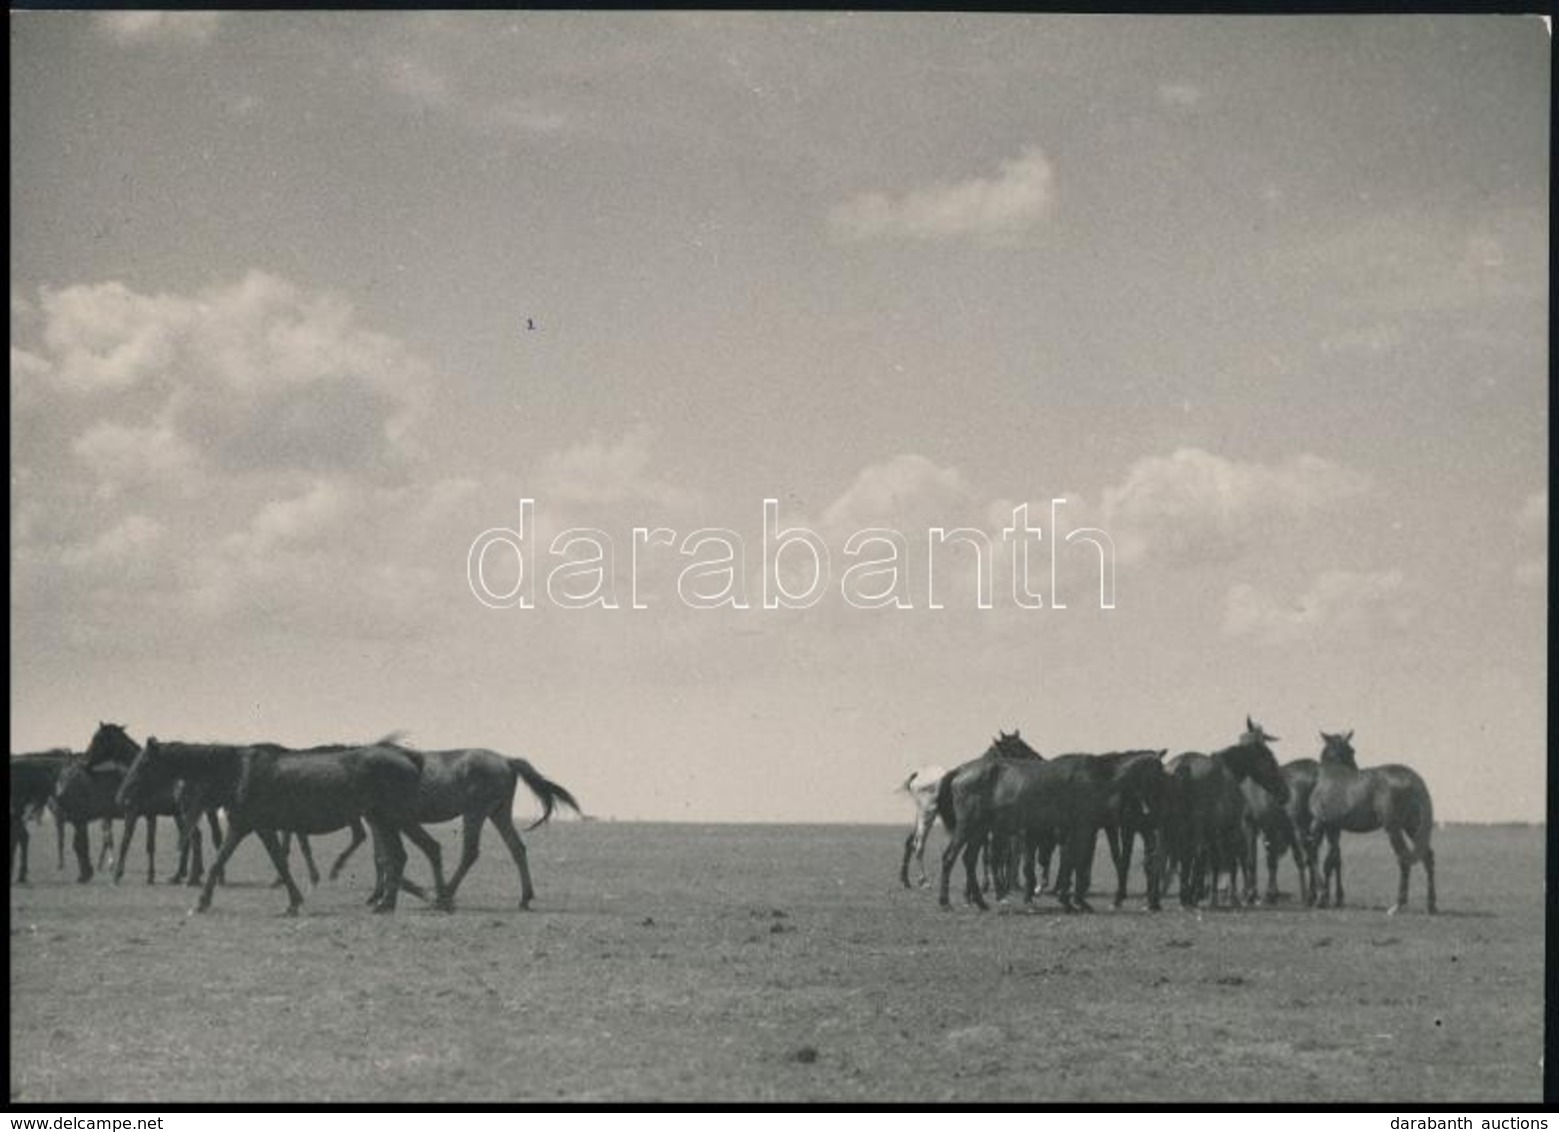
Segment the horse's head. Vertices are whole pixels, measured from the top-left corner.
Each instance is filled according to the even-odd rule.
[[[1015,729],[1010,735],[1005,732],[999,732],[992,748],[999,756],[1010,758],[1041,759],[1042,755],[1021,738],[1020,729]]]
[[[1254,781],[1280,804],[1286,804],[1290,796],[1290,788],[1268,743],[1277,741],[1278,737],[1267,733],[1247,716],[1247,730],[1236,747],[1230,749],[1234,756],[1232,761],[1237,771]]]
[[[1251,717],[1247,714],[1246,729],[1240,740],[1240,744],[1247,745],[1275,742],[1279,740],[1278,736],[1267,733],[1260,724],[1253,722]]]
[[[1330,734],[1323,731],[1319,733],[1323,741],[1323,747],[1320,757],[1320,762],[1342,765],[1357,769],[1354,749],[1350,743],[1354,732],[1350,730],[1345,734]]]
[[[132,763],[141,750],[128,735],[121,724],[100,722],[85,753],[86,762],[90,766],[96,766],[106,762]]]
[[[125,776],[117,795],[118,804],[126,808],[135,808],[142,799],[175,777],[167,752],[155,737],[148,737],[145,747],[139,751]]]

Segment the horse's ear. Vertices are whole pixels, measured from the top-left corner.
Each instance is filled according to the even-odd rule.
[[[1354,734],[1354,730],[1350,729],[1344,737],[1344,740],[1351,743],[1351,740]]]
[[[1157,752],[1157,758],[1161,761],[1166,757],[1168,753],[1168,749],[1167,748],[1161,749]]]
[[[1251,717],[1247,714],[1246,721],[1246,731],[1253,731],[1257,730],[1256,726],[1252,721]]]

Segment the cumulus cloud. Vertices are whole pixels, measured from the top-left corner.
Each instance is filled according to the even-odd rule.
[[[599,437],[545,457],[539,470],[538,495],[546,501],[579,504],[611,504],[632,501],[673,508],[687,508],[697,500],[695,495],[651,474],[649,470],[654,429],[638,425],[616,442],[608,442]]]
[[[211,11],[120,11],[99,13],[96,18],[99,30],[114,41],[127,46],[159,42],[199,45],[209,42],[217,29],[223,13]]]
[[[1323,634],[1383,625],[1401,627],[1412,621],[1416,611],[1403,601],[1404,576],[1401,571],[1357,572],[1332,570],[1320,574],[1308,591],[1291,602],[1278,599],[1246,583],[1235,585],[1227,595],[1223,632],[1230,637],[1251,637],[1263,643],[1277,645],[1313,640]]]
[[[102,421],[90,428],[73,442],[72,451],[92,473],[97,482],[99,495],[111,499],[125,488],[166,481],[190,482],[184,476],[194,467],[197,457],[193,449],[166,425],[144,427],[126,426],[113,421]]]
[[[849,532],[872,526],[897,526],[907,530],[956,520],[949,510],[968,502],[969,488],[957,468],[942,468],[921,455],[901,454],[886,462],[868,466],[860,472],[850,487],[824,509],[822,524],[831,530]]]
[[[1116,541],[1120,560],[1130,562],[1148,555],[1179,566],[1238,559],[1275,524],[1294,519],[1363,493],[1368,487],[1367,477],[1330,461],[1306,453],[1276,464],[1234,461],[1196,448],[1181,448],[1168,457],[1150,456],[1133,463],[1123,483],[1104,492],[1104,525]]]
[[[837,206],[828,218],[835,235],[847,240],[895,239],[938,240],[972,237],[988,243],[1011,242],[1047,218],[1055,204],[1054,171],[1047,157],[1037,148],[1029,148],[1017,159],[1004,162],[997,176],[928,186],[896,196],[872,191]]]
[[[133,433],[169,451],[200,451],[208,463],[229,472],[393,467],[409,455],[411,428],[426,402],[427,368],[395,341],[360,325],[350,304],[331,294],[310,292],[273,275],[253,271],[239,281],[191,296],[139,294],[117,282],[81,285],[41,293],[41,346],[36,354],[13,345],[13,371],[19,362],[30,382],[50,381],[57,392],[98,399],[132,393],[152,406],[155,423],[119,424],[119,434],[98,433],[79,442],[102,468],[125,463],[114,455]]]
[[[349,303],[260,271],[194,294],[143,294],[117,282],[83,284],[12,299],[13,408],[26,400],[27,424],[11,431],[27,458],[13,461],[13,613],[42,634],[54,625],[65,642],[130,651],[139,635],[277,628],[287,632],[378,636],[432,628],[465,593],[461,568],[475,483],[429,476],[417,435],[432,387],[428,368],[399,342],[364,325]]]

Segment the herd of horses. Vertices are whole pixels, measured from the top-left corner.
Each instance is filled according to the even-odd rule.
[[[536,828],[560,805],[580,812],[574,795],[536,770],[527,760],[484,749],[420,750],[403,745],[395,735],[367,745],[335,745],[296,750],[269,743],[243,745],[147,741],[139,746],[120,724],[101,723],[85,752],[54,751],[11,758],[11,867],[20,883],[27,882],[28,820],[50,809],[59,827],[61,861],[65,826],[72,826],[80,882],[93,878],[87,827],[103,821],[106,839],[98,870],[111,847],[108,822],[124,822],[113,878],[121,879],[137,822],[147,819],[147,883],[155,882],[155,819],[171,816],[179,834],[179,864],[172,880],[202,886],[196,910],[207,911],[233,852],[251,832],[260,838],[289,897],[288,914],[295,914],[304,898],[288,866],[288,841],[296,834],[312,881],[318,880],[308,836],[349,829],[354,840],[331,867],[333,878],[361,842],[372,838],[376,883],[369,902],[377,912],[393,912],[401,890],[452,911],[457,890],[478,856],[481,828],[491,823],[512,856],[520,879],[520,908],[529,908],[535,894],[525,847],[511,815],[517,786],[522,780],[543,806]],[[452,876],[445,880],[440,846],[423,825],[458,819],[463,822],[462,853]],[[432,894],[405,877],[405,838],[428,858],[433,877]],[[216,855],[208,870],[204,865],[200,824],[206,821]],[[224,832],[218,811],[228,818]]]
[[[1218,905],[1226,890],[1230,905],[1276,899],[1279,859],[1292,854],[1306,905],[1344,904],[1341,833],[1385,830],[1400,865],[1396,911],[1407,903],[1411,865],[1424,865],[1427,911],[1436,911],[1432,801],[1423,779],[1406,765],[1357,766],[1351,735],[1323,733],[1320,757],[1279,764],[1269,745],[1278,739],[1248,717],[1238,742],[1210,754],[1153,749],[1043,757],[1016,732],[999,734],[983,754],[953,769],[923,767],[902,784],[917,806],[917,822],[905,842],[900,878],[908,888],[912,860],[928,885],[924,856],[929,833],[939,820],[949,835],[941,863],[939,902],[947,907],[952,871],[963,858],[966,901],[985,910],[987,888],[998,898],[1052,891],[1066,911],[1086,911],[1098,834],[1104,832],[1116,873],[1115,906],[1124,904],[1135,843],[1141,841],[1147,907],[1158,911],[1173,882],[1183,906]],[[58,824],[62,863],[65,826],[72,826],[79,881],[93,877],[87,828],[105,823],[104,859],[112,847],[107,822],[124,822],[113,877],[122,877],[136,824],[147,819],[147,883],[155,882],[156,818],[172,817],[179,835],[179,863],[172,880],[202,887],[196,909],[208,910],[232,852],[253,832],[265,847],[295,915],[304,898],[288,866],[290,840],[295,834],[312,882],[319,881],[308,837],[346,828],[353,840],[329,871],[333,879],[363,840],[373,841],[376,886],[368,901],[378,913],[394,911],[401,890],[451,911],[459,887],[477,858],[482,827],[493,824],[517,866],[522,910],[535,898],[527,854],[511,812],[521,780],[543,806],[538,826],[560,805],[580,811],[574,796],[522,759],[483,749],[418,750],[390,736],[370,744],[291,749],[273,744],[135,743],[120,724],[102,723],[84,752],[53,751],[11,758],[11,868],[26,883],[29,820],[50,809]],[[423,826],[458,819],[463,823],[461,857],[446,881],[439,844]],[[429,859],[432,893],[406,878],[407,839]],[[1266,849],[1267,890],[1258,894],[1257,845]],[[206,823],[216,858],[205,866],[201,822]]]
[[[1043,757],[1016,732],[1001,732],[982,755],[950,771],[934,765],[914,772],[902,785],[917,807],[916,825],[905,840],[900,879],[909,888],[911,860],[919,865],[920,885],[930,884],[923,861],[928,835],[939,819],[949,836],[942,858],[939,901],[948,907],[950,879],[961,855],[965,869],[965,900],[983,910],[987,888],[1000,899],[1019,893],[1025,901],[1050,889],[1066,911],[1086,911],[1098,834],[1104,831],[1116,872],[1115,907],[1124,904],[1134,843],[1141,838],[1147,908],[1157,911],[1171,882],[1177,882],[1180,903],[1188,907],[1219,904],[1225,879],[1229,904],[1277,900],[1277,868],[1283,854],[1292,853],[1305,905],[1344,904],[1340,834],[1385,830],[1399,864],[1399,888],[1392,914],[1407,903],[1411,865],[1424,865],[1427,911],[1436,912],[1432,800],[1422,777],[1405,765],[1358,767],[1351,736],[1322,732],[1320,757],[1279,764],[1269,745],[1278,739],[1249,718],[1237,743],[1212,753],[1186,752],[1166,761],[1167,749]],[[1266,846],[1267,890],[1258,894],[1257,843]],[[1049,864],[1059,849],[1053,886]]]

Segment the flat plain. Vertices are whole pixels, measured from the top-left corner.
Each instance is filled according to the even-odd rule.
[[[1241,910],[1145,912],[1137,874],[1125,909],[1108,909],[1113,876],[1102,842],[1094,873],[1094,915],[1063,915],[1047,896],[1032,907],[939,910],[932,890],[903,890],[896,878],[905,826],[752,826],[557,822],[526,836],[539,897],[531,911],[518,912],[515,869],[490,834],[451,915],[406,900],[392,917],[367,912],[372,866],[365,846],[336,882],[322,882],[294,919],[254,838],[239,848],[210,913],[190,916],[191,889],[144,882],[144,848],[138,836],[123,884],[56,871],[50,828],[33,837],[32,883],[10,889],[10,1095],[13,1102],[853,1102],[1466,1103],[1541,1100],[1546,832],[1542,828],[1449,826],[1435,832],[1441,914],[1426,916],[1419,868],[1407,911],[1388,917],[1397,871],[1384,835],[1344,837],[1347,908],[1311,911],[1290,900]],[[318,839],[322,863],[346,843],[339,835]],[[451,863],[458,831],[435,827]],[[171,873],[170,834],[163,832],[159,872]],[[1291,895],[1296,875],[1285,859],[1279,883]]]

